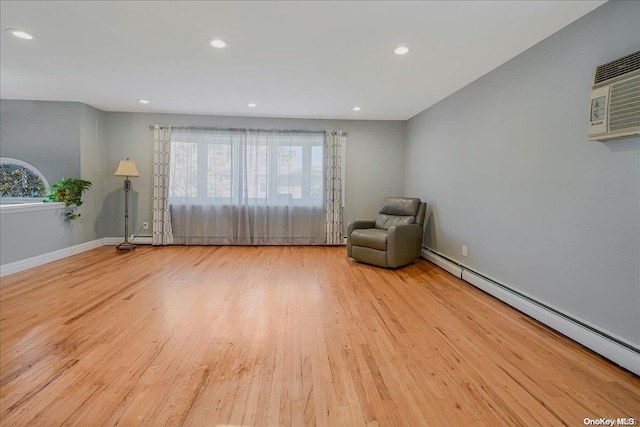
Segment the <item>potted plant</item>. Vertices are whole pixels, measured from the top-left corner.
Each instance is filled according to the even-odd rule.
[[[68,209],[64,216],[69,220],[74,220],[83,221],[81,214],[76,211],[77,207],[81,206],[83,202],[82,197],[83,193],[91,187],[92,183],[89,181],[76,178],[64,178],[51,186],[50,191],[47,197],[47,201],[64,203]]]

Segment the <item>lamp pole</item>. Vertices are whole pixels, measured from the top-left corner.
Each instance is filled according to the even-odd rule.
[[[129,234],[128,233],[128,216],[129,218],[128,210],[129,192],[131,188],[131,183],[128,176],[127,176],[124,182],[125,200],[125,216],[124,214],[125,222],[125,238],[124,242],[118,245],[117,248],[118,251],[126,251],[130,250],[135,249],[136,245],[128,241]]]
[[[124,242],[117,246],[117,251],[128,251],[136,248],[136,246],[128,240],[129,236],[128,232],[129,202],[129,192],[131,188],[131,184],[130,177],[139,177],[140,175],[136,167],[135,162],[128,158],[125,160],[121,160],[114,176],[124,176],[125,178],[124,184],[125,198],[125,235]]]

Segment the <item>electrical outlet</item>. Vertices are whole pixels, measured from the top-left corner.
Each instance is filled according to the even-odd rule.
[[[142,227],[144,230],[148,230],[149,228],[149,224],[148,222],[144,222],[142,223]]]
[[[464,245],[462,247],[462,255],[466,257],[467,255],[467,247],[468,246]]]

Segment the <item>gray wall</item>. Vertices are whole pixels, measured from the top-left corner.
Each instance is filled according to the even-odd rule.
[[[603,143],[587,141],[587,125],[590,90],[593,67],[640,48],[640,2],[615,1],[606,4],[410,120],[407,124],[405,193],[415,194],[431,203],[433,211],[426,238],[426,245],[486,275],[636,344],[640,344],[640,137]],[[462,244],[468,245],[468,258],[461,255]]]
[[[152,134],[148,125],[157,124],[176,126],[228,127],[245,128],[326,130],[337,129],[348,131],[346,155],[346,185],[344,223],[356,219],[373,219],[382,198],[388,195],[402,195],[404,187],[404,158],[405,123],[400,121],[359,121],[261,118],[165,114],[121,113],[108,113],[108,173],[105,209],[108,236],[122,236],[124,232],[124,198],[122,190],[123,179],[112,176],[120,160],[128,157],[135,161],[141,176],[132,180],[133,189],[130,194],[130,234],[139,230],[143,221],[151,221],[152,151]]]
[[[0,223],[0,264],[6,264],[105,237],[106,224],[99,219],[105,197],[106,155],[106,113],[81,103],[2,100],[0,114],[0,156],[16,158],[31,164],[41,171],[51,185],[62,178],[80,177],[91,181],[93,185],[83,197],[84,202],[79,211],[84,219],[84,223],[64,220],[62,210],[50,210],[13,214],[3,214]]]
[[[69,102],[0,100],[0,156],[16,158],[31,164],[39,170],[51,185],[64,177],[79,177],[81,170],[80,150],[81,126],[84,104]]]
[[[82,243],[82,224],[66,221],[64,217],[65,209],[51,209],[32,212],[2,213],[0,220],[0,264],[4,265],[62,249]]]
[[[80,147],[81,161],[81,177],[92,182],[92,186],[84,195],[81,213],[85,220],[83,228],[83,241],[89,241],[108,236],[106,232],[108,224],[102,218],[108,179],[114,174],[109,175],[107,169],[107,113],[89,106],[82,104],[81,141]]]

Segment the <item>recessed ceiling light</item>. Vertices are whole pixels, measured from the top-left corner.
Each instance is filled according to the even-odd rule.
[[[35,36],[22,30],[8,29],[7,32],[8,32],[16,37],[23,39],[30,40],[34,39],[36,37]]]
[[[208,41],[208,45],[209,43],[212,47],[219,48],[223,48],[228,47],[228,45],[224,40],[218,39],[211,39],[209,40]]]
[[[137,101],[143,104],[149,104],[150,102],[148,100],[142,99],[140,99]]]
[[[409,52],[409,48],[404,46],[398,46],[394,51],[395,54],[401,55],[405,54]]]
[[[247,105],[246,103],[247,107],[251,107],[252,108],[257,107],[257,104],[253,103],[247,103]]]
[[[351,109],[354,111],[361,111],[362,109],[362,108],[358,106],[355,106]]]

